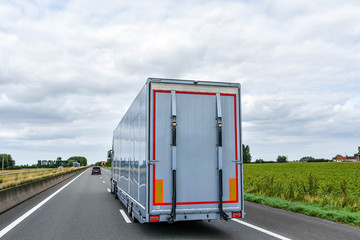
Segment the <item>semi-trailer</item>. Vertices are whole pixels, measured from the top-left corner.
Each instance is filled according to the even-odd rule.
[[[180,221],[243,218],[244,214],[242,150],[240,98],[240,84],[233,83],[154,78],[148,78],[146,83],[131,105],[114,131],[112,149],[108,152],[112,162],[111,177],[111,191],[127,208],[128,215],[135,221],[142,223],[151,222],[171,222]]]

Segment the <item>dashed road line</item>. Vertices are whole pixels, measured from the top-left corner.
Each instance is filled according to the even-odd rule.
[[[256,230],[264,233],[279,239],[284,240],[292,240],[290,239],[280,235],[264,229],[251,224],[245,222],[238,219],[230,219],[244,225],[248,227],[252,228]]]
[[[109,188],[106,189],[108,190],[106,191],[111,192]]]
[[[105,183],[105,181],[102,182]]]
[[[125,210],[119,209],[120,212],[127,224],[128,223],[132,223],[130,219],[129,219],[127,215],[124,211]]]

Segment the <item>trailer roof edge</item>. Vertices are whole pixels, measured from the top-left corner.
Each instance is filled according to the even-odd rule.
[[[196,80],[182,79],[177,79],[159,78],[154,78],[150,77],[147,79],[147,83],[155,82],[160,83],[187,84],[192,85],[196,84],[199,85],[203,85],[222,86],[228,86],[233,87],[235,86],[240,88],[241,84],[240,83],[232,82],[227,82],[209,81]]]

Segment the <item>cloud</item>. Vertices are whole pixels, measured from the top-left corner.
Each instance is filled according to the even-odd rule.
[[[92,162],[103,159],[107,150],[111,147],[111,133],[149,76],[161,77],[238,82],[242,83],[243,133],[244,143],[250,145],[254,159],[274,160],[278,154],[287,154],[292,159],[298,159],[305,155],[330,158],[338,153],[356,151],[360,134],[356,130],[359,125],[360,53],[360,4],[356,1],[215,1],[183,2],[163,1],[152,2],[142,1],[103,1],[59,1],[48,1],[0,2],[0,11],[0,151],[10,152],[19,163],[34,163],[37,158],[52,158],[83,154]]]

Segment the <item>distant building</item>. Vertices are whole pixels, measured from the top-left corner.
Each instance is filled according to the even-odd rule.
[[[337,157],[335,160],[335,162],[354,162],[359,161],[359,156],[346,156],[344,157],[340,156],[342,157]]]

